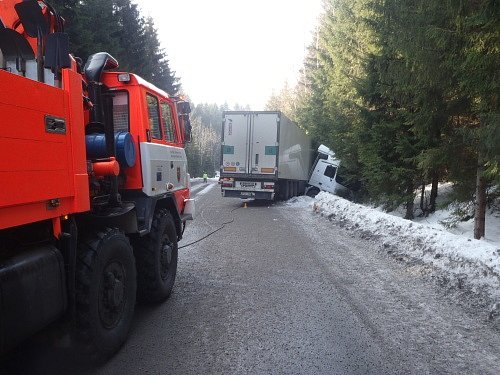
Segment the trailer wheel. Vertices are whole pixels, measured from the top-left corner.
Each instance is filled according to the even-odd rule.
[[[284,200],[288,200],[290,197],[290,181],[287,180],[283,183],[285,183],[285,187]]]
[[[133,251],[127,237],[117,229],[107,229],[103,232],[94,232],[79,243],[76,282],[76,339],[83,348],[84,353],[89,355],[94,360],[102,360],[108,358],[118,350],[125,341],[133,318],[136,299],[136,272]]]
[[[137,262],[138,284],[138,298],[144,302],[160,302],[166,300],[170,295],[174,285],[177,267],[178,253],[177,237],[174,220],[169,211],[165,209],[159,209],[155,214],[152,224],[151,231],[148,235],[133,240],[133,246]]]
[[[318,188],[314,187],[313,187],[311,188],[306,191],[306,195],[313,198],[321,191]]]

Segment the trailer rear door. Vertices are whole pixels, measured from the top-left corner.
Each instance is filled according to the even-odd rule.
[[[250,130],[251,128],[250,136],[251,136],[249,162],[251,168],[250,171],[251,174],[268,174],[272,175],[276,172],[278,149],[278,133],[279,115],[276,113],[255,113],[251,118]]]
[[[222,148],[222,162],[223,172],[228,173],[259,175],[275,175],[278,155],[278,139],[279,113],[275,112],[268,113],[258,112],[230,112],[225,114],[224,119],[224,136]]]
[[[249,172],[248,156],[250,124],[250,116],[245,113],[227,113],[224,117],[223,129],[224,135],[222,147],[222,164],[223,172],[228,173],[248,174]]]

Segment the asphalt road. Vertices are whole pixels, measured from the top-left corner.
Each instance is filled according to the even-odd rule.
[[[138,306],[129,338],[118,354],[106,363],[97,367],[84,366],[71,360],[63,344],[47,345],[47,334],[29,341],[5,362],[2,369],[4,373],[157,374],[495,374],[500,372],[500,333],[483,320],[464,310],[420,276],[418,270],[409,268],[376,251],[377,244],[348,232],[307,210],[282,203],[274,204],[248,203],[246,208],[239,199],[220,198],[219,186],[193,185],[198,215],[188,227],[180,245],[185,246],[226,225],[203,240],[180,250],[178,273],[174,292],[167,302],[154,306]]]

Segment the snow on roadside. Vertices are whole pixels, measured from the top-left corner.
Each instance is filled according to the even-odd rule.
[[[474,225],[474,203],[472,202],[458,204],[455,202],[451,202],[449,196],[453,190],[453,184],[449,182],[439,183],[436,212],[428,216],[419,215],[420,211],[420,195],[415,196],[415,216],[414,222],[439,229],[445,229],[449,232],[467,237],[473,239]],[[491,208],[487,208],[486,215],[486,231],[484,240],[500,248],[500,213]],[[395,211],[386,213],[395,216],[404,217],[406,210],[401,204]],[[457,218],[455,211],[457,210],[467,212],[463,216],[469,215],[469,219]],[[426,188],[426,198],[430,195],[431,186],[429,184]],[[373,207],[380,211],[385,212],[382,207]]]
[[[193,177],[191,178],[190,179],[191,183],[196,182],[203,182],[203,178],[201,177]],[[213,181],[215,182],[219,181],[219,178],[214,177],[210,177],[206,179],[209,181]]]
[[[203,186],[205,187],[200,191],[196,193],[196,197],[202,196],[203,195],[210,191],[210,190],[216,186],[215,184],[208,184]]]
[[[490,314],[497,314],[500,309],[500,246],[481,240],[470,239],[464,236],[451,233],[433,226],[417,223],[394,216],[369,207],[353,203],[337,196],[322,192],[313,199],[307,197],[293,198],[286,204],[298,207],[311,207],[316,212],[348,229],[357,231],[361,234],[368,234],[380,240],[382,247],[390,254],[395,253],[398,257],[405,256],[419,260],[446,273],[458,284],[458,288],[469,287],[473,293],[486,293],[494,303]]]

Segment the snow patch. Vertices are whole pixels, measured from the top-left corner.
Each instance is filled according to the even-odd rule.
[[[208,184],[205,188],[200,191],[196,193],[196,197],[202,196],[203,195],[210,191],[214,186],[217,186],[214,184]]]
[[[414,222],[419,223],[438,229],[444,229],[452,233],[473,239],[474,217],[474,202],[468,202],[459,203],[450,201],[450,196],[453,191],[453,184],[449,182],[439,184],[438,191],[438,195],[436,203],[438,208],[435,213],[428,216],[422,216],[420,208],[416,208]],[[486,231],[484,241],[500,247],[500,215],[499,211],[492,208],[488,208],[486,214]],[[406,209],[401,206],[397,209],[387,213],[393,216],[404,217]],[[418,193],[414,202],[416,207],[420,207],[420,197]],[[430,184],[426,188],[426,198],[430,193]],[[383,207],[374,207],[379,211],[384,212]]]
[[[305,208],[312,207],[315,201],[315,199],[307,196],[297,196],[299,197],[294,197],[286,201],[284,205],[294,207],[301,208]]]

